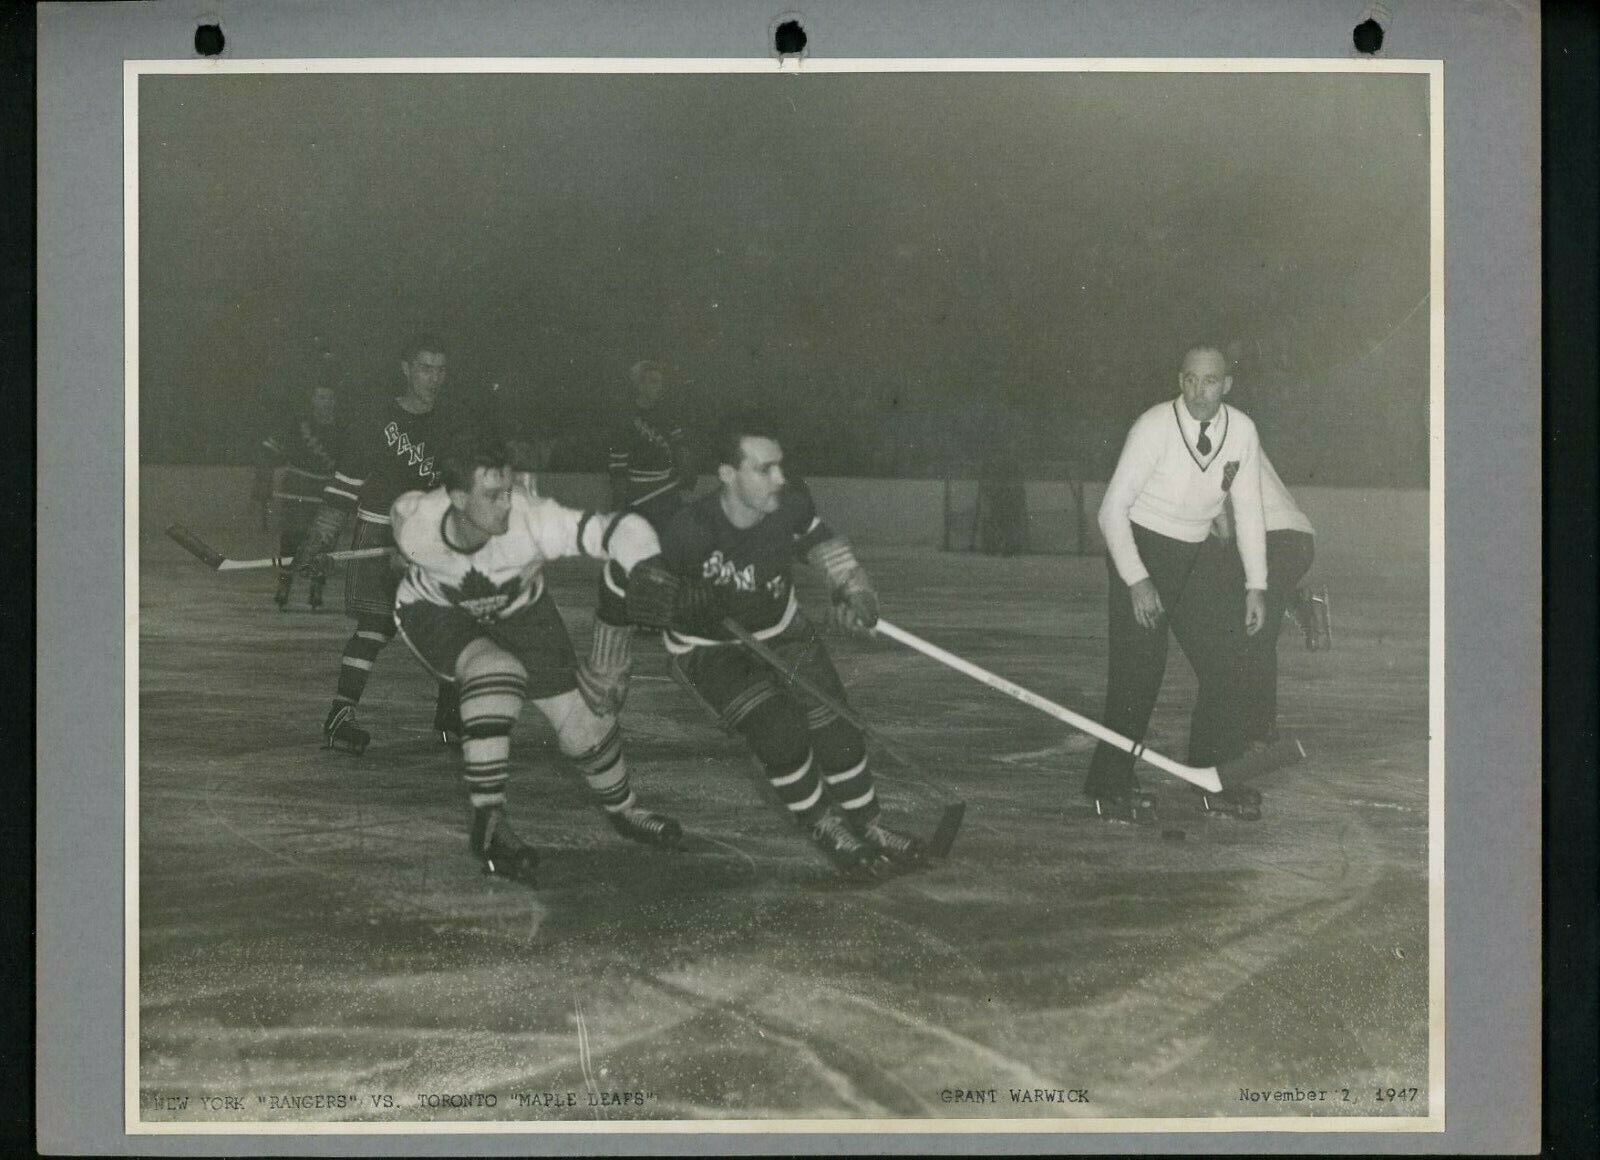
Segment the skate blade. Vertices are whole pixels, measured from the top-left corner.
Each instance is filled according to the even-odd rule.
[[[1207,805],[1202,809],[1207,818],[1246,822],[1258,822],[1262,820],[1262,813],[1259,807],[1245,808],[1235,808]]]
[[[499,859],[484,857],[481,863],[483,876],[511,881],[530,888],[537,887],[536,862],[511,859]]]
[[[1097,820],[1112,825],[1146,828],[1154,825],[1159,821],[1154,807],[1136,806],[1130,810],[1117,808],[1113,803],[1099,799],[1092,801],[1092,809]]]

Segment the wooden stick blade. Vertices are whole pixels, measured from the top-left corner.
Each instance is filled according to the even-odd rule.
[[[1297,764],[1305,759],[1307,753],[1297,737],[1285,736],[1275,743],[1219,765],[1218,774],[1224,789],[1246,784],[1276,770]]]
[[[220,569],[225,561],[223,556],[181,525],[175,523],[167,527],[166,534],[181,546],[212,569]]]

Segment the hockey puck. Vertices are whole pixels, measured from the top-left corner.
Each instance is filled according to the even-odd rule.
[[[1169,828],[1163,830],[1161,835],[1164,840],[1180,841],[1185,840],[1187,836],[1185,830],[1177,828]]]

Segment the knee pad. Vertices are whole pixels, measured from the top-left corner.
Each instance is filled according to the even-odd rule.
[[[854,768],[866,757],[865,740],[858,728],[842,718],[833,715],[828,722],[820,727],[813,727],[810,732],[810,742],[820,770],[825,773],[838,772]]]
[[[480,639],[467,647],[458,659],[455,673],[460,702],[460,713],[465,739],[488,738],[508,735],[520,712],[526,693],[527,672],[517,659],[498,645]]]
[[[798,768],[806,759],[811,749],[811,743],[803,715],[795,704],[787,697],[774,697],[757,706],[739,722],[738,729],[766,770],[784,772]]]

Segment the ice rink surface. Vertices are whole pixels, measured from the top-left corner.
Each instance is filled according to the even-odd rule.
[[[1302,736],[1311,758],[1262,782],[1267,817],[1257,824],[1203,817],[1187,787],[1146,769],[1164,814],[1155,830],[1096,822],[1077,796],[1091,746],[1064,725],[886,640],[828,639],[853,701],[918,769],[874,759],[889,814],[927,830],[946,800],[968,801],[967,823],[947,864],[867,889],[843,888],[755,777],[746,755],[666,676],[664,651],[643,639],[624,726],[635,787],[700,837],[698,852],[671,854],[623,843],[554,763],[554,738],[531,709],[514,733],[511,818],[544,855],[539,890],[481,876],[468,851],[456,755],[431,736],[432,682],[398,641],[378,661],[359,718],[375,739],[362,758],[321,750],[319,733],[348,631],[336,576],[327,612],[277,612],[270,573],[212,574],[148,529],[140,546],[139,1083],[145,1120],[243,1120],[1424,1115],[1427,1110],[1427,577],[1404,568],[1314,565],[1311,581],[1332,588],[1335,650],[1310,654],[1291,622],[1280,640],[1280,725]],[[864,547],[894,622],[1046,696],[1098,718],[1106,671],[1105,563],[1098,557],[995,558]],[[1182,759],[1194,681],[1174,644],[1150,745]],[[593,565],[557,566],[551,585],[581,653],[589,636]],[[240,1096],[242,1111],[167,1110],[159,1095]],[[1326,1091],[1327,1101],[1249,1102],[1242,1091]],[[425,1097],[494,1093],[496,1106],[454,1107]],[[1376,1101],[1386,1088],[1417,1090],[1415,1100]],[[298,1109],[280,1097],[332,1096]]]

